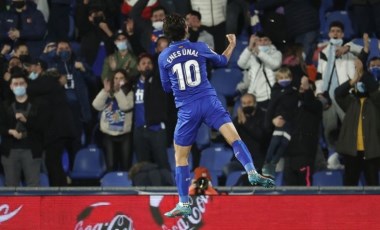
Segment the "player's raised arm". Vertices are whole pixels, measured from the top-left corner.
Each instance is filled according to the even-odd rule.
[[[229,45],[228,46],[222,54],[223,55],[227,57],[227,60],[229,60],[236,45],[236,38],[235,34],[227,34],[226,36],[229,42]]]

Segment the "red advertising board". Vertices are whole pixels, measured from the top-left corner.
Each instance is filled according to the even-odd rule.
[[[251,196],[205,196],[193,197],[192,202],[193,213],[190,217],[171,219],[163,217],[163,212],[171,209],[177,203],[177,197],[172,195],[162,196],[145,195],[135,196],[128,195],[122,196],[90,195],[92,196],[22,196],[0,197],[0,230],[21,230],[25,229],[60,230],[90,230],[97,229],[112,230],[169,229],[173,230],[192,229],[316,229],[380,229],[379,215],[380,211],[380,196],[374,195],[289,195],[273,196],[269,195]]]

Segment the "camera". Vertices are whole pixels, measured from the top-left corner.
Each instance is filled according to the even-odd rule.
[[[199,177],[201,178],[198,178],[195,182],[197,193],[198,194],[204,194],[206,190],[207,190],[209,185],[209,181],[208,179],[204,177]]]

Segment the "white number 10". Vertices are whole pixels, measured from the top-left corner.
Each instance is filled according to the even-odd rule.
[[[190,87],[194,87],[200,84],[201,82],[201,78],[199,64],[196,60],[190,60],[183,63],[185,64],[179,63],[175,64],[172,68],[173,74],[177,74],[179,89],[181,90],[185,90],[187,85]],[[191,68],[193,71],[194,75],[194,79],[192,78],[191,73]]]

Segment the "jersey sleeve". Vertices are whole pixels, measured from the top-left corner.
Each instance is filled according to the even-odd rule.
[[[226,56],[218,54],[209,48],[208,45],[202,42],[203,43],[199,43],[200,48],[202,52],[202,54],[206,59],[210,60],[215,67],[222,67],[227,65],[228,61]]]
[[[164,64],[165,60],[166,60],[163,54],[162,53],[159,55],[158,62],[159,70],[160,74],[160,78],[161,80],[162,86],[165,92],[169,93],[172,92],[172,91],[169,74],[168,74]]]

